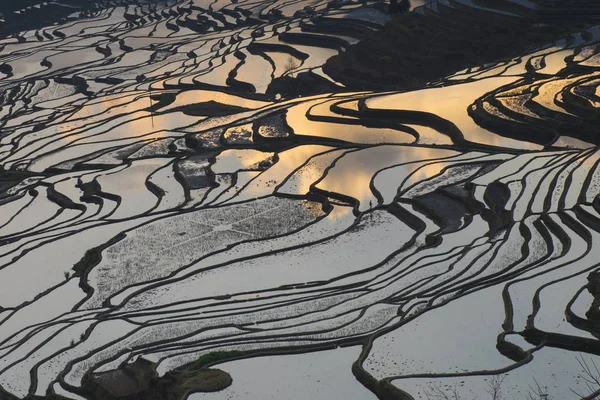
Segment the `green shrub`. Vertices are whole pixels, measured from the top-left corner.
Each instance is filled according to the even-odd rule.
[[[198,370],[203,368],[207,365],[220,361],[229,359],[239,357],[245,354],[245,351],[232,350],[230,351],[217,351],[208,353],[201,356],[195,361],[194,361],[190,367],[190,370]]]
[[[230,386],[232,382],[232,378],[228,373],[218,369],[200,369],[202,370],[184,372],[180,376],[178,383],[178,390],[181,395],[186,393],[201,392],[214,392],[222,390]]]

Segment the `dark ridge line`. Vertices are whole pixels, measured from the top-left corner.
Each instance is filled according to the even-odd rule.
[[[404,278],[408,277],[419,270],[458,258],[464,253],[466,246],[456,246],[445,252],[428,256],[419,259],[408,265],[390,277],[391,283],[397,282]],[[388,301],[394,304],[400,303],[404,300],[413,300],[419,297],[418,295],[413,293],[414,289],[419,286],[418,284],[425,281],[426,284],[430,277],[425,277],[415,281],[410,285],[405,287],[401,290],[392,295],[387,298]],[[398,267],[404,260],[397,263],[396,267]],[[430,262],[426,258],[434,258]],[[438,259],[442,256],[445,256],[445,258]]]
[[[580,159],[582,164],[592,155],[590,151],[586,150],[581,152],[581,154],[577,156],[575,160],[561,168],[559,172],[556,173],[550,184],[551,188],[556,188],[558,182],[560,178],[570,166],[569,164],[579,162]],[[558,208],[564,208],[564,204],[563,197],[567,195],[564,194],[567,192],[567,184],[568,176],[572,176],[572,173],[569,173],[565,180],[563,191],[558,201]],[[552,203],[552,196],[546,196],[543,206],[544,210],[550,210]]]
[[[237,316],[251,318],[251,315],[258,314],[276,309],[282,309],[295,308],[309,300],[313,302],[319,302],[318,308],[310,309],[303,314],[297,315],[291,319],[285,316],[281,317],[272,316],[268,319],[260,322],[267,323],[285,322],[314,315],[319,322],[318,313],[330,310],[345,302],[358,299],[363,295],[372,293],[360,288],[359,284],[352,284],[333,288],[320,288],[303,292],[304,297],[286,299],[295,294],[278,294],[267,297],[262,297],[255,301],[264,301],[264,304],[250,305],[246,307],[226,308],[215,311],[205,312],[200,310],[214,306],[215,304],[178,309],[173,311],[165,312],[165,314],[177,314],[172,318],[145,319],[139,322],[135,319],[146,318],[155,314],[128,314],[116,315],[112,318],[106,318],[102,320],[126,319],[133,324],[144,327],[159,325],[166,323],[191,321],[204,322],[219,319],[227,320]],[[250,332],[265,332],[265,329],[253,328],[253,322],[247,322],[235,325],[240,329],[244,329]],[[234,305],[240,303],[249,303],[255,299],[242,301],[236,300],[222,303]],[[336,300],[341,297],[342,303],[333,303],[329,305],[324,301],[331,300]],[[363,309],[359,307],[348,311],[353,313]],[[276,302],[265,302],[272,299],[281,300]],[[325,318],[325,320],[336,319],[337,316]],[[195,300],[190,300],[186,303],[198,302]],[[350,295],[356,295],[350,299],[346,300]],[[202,316],[209,313],[220,314]],[[263,290],[267,292],[273,290]]]
[[[507,186],[511,183],[519,181],[523,188],[517,195],[517,196],[513,203],[515,206],[524,195],[526,187],[527,180],[531,175],[549,168],[553,170],[564,165],[568,168],[569,162],[565,163],[563,159],[568,157],[570,154],[553,155],[554,158],[549,160],[543,165],[534,169],[528,168],[526,167],[537,159],[532,159],[525,164],[515,173],[509,176],[517,175],[526,170],[528,171],[519,179],[508,181],[503,184]],[[528,203],[527,209],[530,209],[533,201],[535,201],[535,195],[540,186],[536,184],[536,189],[533,193],[531,199]],[[502,179],[508,178],[506,177]]]
[[[469,262],[468,267],[456,276],[458,278],[455,283],[455,287],[443,287],[452,285],[447,282],[443,282],[437,287],[441,288],[438,291],[431,294],[431,298],[424,304],[429,307],[438,304],[446,304],[447,300],[443,298],[447,296],[456,297],[460,297],[469,287],[472,282],[473,284],[472,278],[476,278],[478,275],[483,274],[488,267],[492,260],[486,262],[482,268],[476,270],[474,274],[470,274],[470,270],[483,259],[487,255],[484,253],[480,253],[470,264]],[[489,250],[497,254],[502,243],[494,243]],[[460,279],[460,277],[465,274],[469,274],[466,278]],[[466,253],[461,257],[465,257],[470,253]],[[473,247],[471,247],[468,252],[473,251]],[[486,244],[477,246],[478,247],[482,247]]]
[[[141,355],[146,354],[165,352],[173,350],[183,350],[187,348],[195,349],[192,352],[198,351],[198,347],[211,348],[216,348],[224,346],[231,347],[235,347],[240,344],[252,344],[256,339],[260,343],[265,343],[280,342],[284,339],[296,340],[312,342],[318,340],[310,336],[321,335],[341,330],[352,325],[356,322],[362,320],[362,317],[366,314],[366,310],[362,310],[354,310],[327,319],[335,319],[348,314],[354,314],[358,311],[360,311],[359,315],[351,321],[335,327],[326,328],[310,331],[302,331],[300,334],[301,337],[297,337],[298,333],[271,334],[272,331],[285,330],[296,327],[300,327],[307,324],[300,324],[265,330],[256,330],[244,332],[244,325],[228,324],[219,325],[216,329],[221,329],[225,327],[232,327],[237,328],[243,332],[238,333],[233,333],[225,337],[200,339],[196,341],[165,341],[163,346],[154,346],[154,343],[148,348],[149,352],[145,353],[136,353]],[[203,332],[214,330],[215,326],[200,330]],[[267,320],[260,323],[268,323],[273,321]],[[196,332],[191,337],[198,335],[200,332]],[[144,350],[141,345],[139,350]],[[322,320],[312,322],[321,322]]]
[[[250,170],[239,170],[232,174],[231,183],[229,187],[219,193],[216,197],[206,204],[207,206],[224,207],[230,205],[240,204],[236,201],[233,200],[246,188],[252,183],[260,177],[264,171],[261,172],[256,176],[249,180],[232,196],[224,200],[220,199],[223,196],[237,185],[238,173],[241,172],[252,171]],[[241,203],[245,202],[245,200],[241,200]],[[215,190],[216,188],[212,189]]]
[[[157,200],[155,205],[148,210],[143,213],[144,216],[150,214],[159,207],[160,204],[166,193],[163,189],[156,184],[150,181],[153,176],[164,169],[170,168],[172,171],[172,166],[177,157],[171,161],[163,166],[155,170],[146,176],[144,183],[147,190],[156,196]],[[179,206],[181,207],[185,205],[185,203]]]
[[[83,134],[88,130],[83,127],[77,129],[73,132],[63,136],[56,137],[55,135],[49,137],[55,137],[55,140],[50,141],[42,146],[27,153],[20,159],[23,161],[28,161],[29,165],[33,160],[25,158],[34,153],[42,151],[46,147],[51,145],[56,142],[61,142],[68,138]],[[80,145],[82,144],[78,144],[73,141],[49,152],[45,153],[37,157],[47,156],[61,151],[69,147]],[[109,128],[111,130],[130,122],[142,119],[147,117],[141,117],[136,119],[127,121],[113,127]],[[25,148],[35,146],[33,141],[16,150],[22,152]],[[93,135],[84,137],[83,139],[87,139],[95,136],[99,136],[109,131],[103,131]],[[90,130],[98,127],[103,123],[101,122],[89,128]],[[142,136],[146,136],[157,132],[150,132]],[[109,150],[110,151],[117,148],[117,145]],[[120,141],[118,140],[111,140],[110,142]],[[73,160],[79,159],[76,156]],[[124,141],[128,139],[120,139]],[[99,142],[91,142],[95,144]],[[104,150],[98,151],[103,152]],[[83,143],[88,144],[90,143]]]
[[[536,262],[537,266],[533,268],[543,267],[546,264],[563,256],[553,257],[554,249],[551,232],[546,226],[546,218],[542,217],[542,219],[539,219],[533,222],[533,226],[537,228],[540,235],[544,240],[547,247],[546,254],[541,259]],[[535,275],[531,277],[520,278],[515,281],[512,281],[505,286],[502,291],[502,296],[505,312],[505,320],[502,325],[505,332],[513,331],[514,327],[514,310],[509,290],[511,285],[514,283],[518,283],[525,280],[533,278],[538,275]]]
[[[69,315],[71,313],[68,311],[52,319],[41,323],[39,323],[25,327],[16,332],[2,341],[0,346],[0,350],[5,350],[15,346],[20,343],[24,343],[30,338],[41,332],[48,327],[65,323],[64,324],[81,322],[92,319],[81,319],[81,317],[75,317],[68,319],[63,319],[64,317]],[[19,335],[27,330],[31,330],[31,332],[26,334],[20,341],[15,344],[6,344]],[[7,321],[12,315],[12,314],[7,318],[3,322]],[[13,314],[19,311],[21,309],[18,309],[13,312]]]
[[[144,314],[144,311],[135,312],[125,312],[121,314],[114,314],[112,319],[119,319],[126,318],[134,324],[146,326],[160,325],[164,322],[199,321],[248,315],[276,309],[292,308],[304,304],[308,301],[316,302],[347,297],[356,294],[351,300],[357,300],[362,295],[372,293],[360,287],[361,282],[334,287],[328,287],[306,286],[309,290],[299,293],[281,293],[253,299],[243,300],[225,300],[218,303],[202,305],[161,312],[166,315],[175,314],[175,319],[164,318],[155,313]],[[299,319],[332,309],[342,303],[335,303],[330,306],[322,305],[315,309],[309,309],[303,314],[299,314],[293,317]],[[262,321],[267,323],[290,321],[290,317],[272,317],[268,320]],[[282,288],[276,288],[250,292],[246,292],[252,294],[256,293],[269,294],[269,292],[281,292]],[[264,331],[263,329],[253,328],[245,322],[244,327],[250,331]],[[198,303],[198,299],[184,301],[184,303]],[[217,310],[210,311],[210,307],[222,307]],[[157,319],[147,319],[147,317],[157,315]],[[237,305],[232,308],[222,308],[229,305]],[[140,322],[136,322],[136,318],[140,319],[145,318]],[[360,309],[354,309],[347,312],[355,312]],[[303,285],[299,285],[294,289],[300,289]],[[254,302],[262,302],[259,304],[250,304]],[[334,319],[338,317],[332,317],[324,319]],[[350,300],[343,300],[343,302],[349,302]],[[279,300],[274,302],[270,300]],[[209,311],[200,311],[206,309]]]
[[[531,235],[527,228],[524,224],[519,224],[519,228],[520,232],[525,239],[521,248],[521,258],[508,265],[501,271],[491,275],[486,275],[483,279],[476,279],[471,282],[467,281],[465,286],[462,288],[459,287],[458,294],[467,294],[473,291],[471,287],[483,282],[485,285],[487,279],[496,275],[501,279],[503,274],[511,277],[518,276],[528,270],[528,266],[527,264],[519,270],[506,274],[510,270],[524,263],[529,257],[529,249],[528,245],[531,239]],[[502,250],[502,246],[507,242],[499,242],[498,247],[492,252],[493,256],[478,273],[473,276],[474,278],[484,272],[494,260],[495,256]],[[534,262],[537,263],[544,259],[545,257],[540,258]],[[482,287],[489,287],[494,285],[494,283],[488,284]]]
[[[406,392],[392,384],[391,381],[398,379],[416,377],[420,377],[420,375],[414,375],[390,377],[378,380],[365,370],[363,365],[369,354],[372,348],[374,340],[378,337],[382,336],[415,319],[420,315],[428,311],[443,306],[441,305],[436,305],[427,310],[416,313],[397,323],[387,327],[367,337],[363,343],[363,348],[358,359],[352,364],[352,371],[359,382],[382,400],[415,400],[412,396]],[[507,372],[532,360],[533,358],[530,352],[527,360],[515,365],[511,368],[506,370],[488,371],[491,375],[504,372]],[[466,372],[457,376],[469,376],[480,375],[480,372]],[[425,375],[422,377],[428,377],[432,376],[439,377],[442,375]]]
[[[428,287],[426,291],[418,292],[411,295],[417,297],[431,296],[430,300],[425,304],[429,307],[435,304],[437,300],[445,296],[454,293],[460,295],[464,289],[469,289],[470,284],[475,282],[470,282],[465,279],[461,280],[459,278],[463,275],[469,272],[479,259],[485,256],[485,253],[481,253],[477,258],[472,261],[456,275],[452,276],[449,280],[443,281],[439,284]],[[452,257],[457,259],[451,263],[446,271],[427,279],[427,284],[441,276],[445,276],[450,271],[454,270],[454,268],[475,249],[483,247],[484,245],[473,246],[473,241],[469,246],[468,250],[462,252]],[[453,283],[457,286],[449,288],[444,292],[436,291],[436,290],[448,285],[452,285]],[[466,283],[462,287],[455,284],[462,281]],[[481,269],[475,276],[484,272]],[[489,267],[491,261],[487,263]],[[443,299],[441,303],[446,303]]]
[[[449,255],[446,260],[460,256],[460,253],[463,253],[469,249],[465,246],[460,245],[453,248],[444,253],[428,256],[434,258],[438,257],[442,254],[447,254]],[[429,265],[434,265],[444,260],[435,260],[427,264],[418,264],[424,259],[420,259],[402,271],[404,273],[409,270],[410,274],[415,270],[409,268],[418,266],[418,270]],[[453,297],[457,299],[461,297],[465,294],[466,290],[463,289],[457,288],[458,293]],[[484,267],[480,272],[482,272],[493,260],[493,258],[488,261]],[[477,281],[472,282],[467,282],[469,286],[476,286]],[[459,254],[451,255],[458,249],[463,249]],[[494,250],[494,254],[497,254],[500,250],[499,246]],[[401,278],[404,276],[402,275],[395,277],[396,280]],[[476,264],[477,260],[474,260],[470,265]],[[396,302],[400,301],[400,299],[393,299],[392,301]],[[473,243],[481,238],[475,238],[472,243]],[[413,298],[413,294],[409,297]],[[516,263],[520,262],[517,259]],[[444,293],[439,294],[444,296]],[[449,293],[457,292],[453,291]],[[484,288],[490,285],[483,287]]]
[[[1,349],[6,349],[12,346],[6,344],[23,332],[27,330],[32,328],[36,328],[32,332],[27,334],[20,342],[34,336],[35,335],[40,332],[48,326],[51,326],[63,323],[68,323],[70,320],[65,321],[60,318],[67,315],[70,313],[66,312],[48,321],[46,321],[30,326],[26,326],[22,328],[5,339],[0,342]],[[37,300],[47,295],[52,291],[58,287],[63,285],[67,282],[65,281],[36,296],[36,299],[26,304],[24,303],[18,307],[14,309],[11,315],[2,322],[5,322],[19,311],[24,308],[33,304]]]
[[[593,157],[598,152],[597,148],[596,151],[590,150],[590,154],[584,157],[579,165],[574,168],[567,176],[566,181],[565,179],[564,185],[561,196],[558,203],[558,209],[566,209],[566,199],[568,195],[570,188],[572,191],[571,185],[573,181],[573,174],[580,168],[584,165],[586,161]],[[589,169],[588,175],[594,172],[594,169]],[[594,162],[594,166],[598,166],[598,161]],[[583,186],[582,190],[586,190],[586,186]],[[579,200],[580,195],[577,199]],[[584,182],[585,185],[585,179]]]
[[[447,171],[449,171],[454,168],[464,166],[464,164],[470,165],[477,164],[497,163],[499,160],[492,160],[486,161],[485,158],[489,158],[489,154],[487,155],[477,156],[470,158],[460,159],[460,155],[453,155],[446,157],[417,161],[414,164],[424,163],[413,171],[404,179],[399,187],[398,192],[393,201],[400,201],[404,195],[419,185],[426,184],[441,176]],[[439,170],[441,171],[437,174],[414,183],[406,188],[402,190],[402,188],[413,176],[418,174],[420,170],[437,164],[451,164]],[[455,186],[465,181],[463,180],[452,184],[451,186]],[[403,165],[413,164],[411,163],[407,163]],[[452,160],[458,158],[455,162]]]
[[[586,289],[591,292],[591,281],[590,277],[597,271],[593,271],[588,276],[588,283],[579,289],[569,302],[565,308],[565,315],[567,322],[577,329],[585,331],[598,338],[598,323],[595,321],[586,319],[579,316],[571,309],[574,303],[578,298]],[[590,304],[590,309],[594,305]],[[592,295],[593,297],[593,293],[589,293]]]
[[[184,190],[184,196],[185,200],[184,204],[188,205],[191,201],[191,187],[187,183],[183,174],[180,167],[181,162],[186,158],[184,157],[177,160],[174,160],[173,165],[173,176],[174,178]],[[207,173],[208,179],[214,182],[214,175],[209,167],[208,169],[211,173]]]
[[[5,244],[11,244],[20,240],[25,239],[33,234],[43,234],[51,231],[47,230],[52,228],[50,227],[43,230],[35,230],[40,227],[50,223],[52,221],[56,220],[64,211],[64,209],[59,209],[51,216],[39,222],[35,225],[25,230],[15,232],[11,234],[4,236],[0,236],[0,243]],[[0,265],[0,270],[8,266],[13,260],[10,262],[1,266]],[[77,216],[63,222],[64,223],[74,219],[76,219],[80,216]]]
[[[544,179],[551,174],[554,176],[547,187],[557,189],[555,184],[561,174],[568,168],[571,163],[576,162],[576,159],[581,157],[581,155],[576,155],[574,158],[572,152],[570,155],[566,155],[558,160],[554,161],[551,165],[545,168],[550,168],[547,175]],[[533,207],[533,203],[541,193],[542,186],[538,184],[532,194],[532,197],[527,208],[530,209]],[[552,201],[552,197],[547,194],[544,197],[544,202],[542,206],[543,211],[545,212],[549,211]]]
[[[36,351],[40,349],[61,333],[68,329],[72,325],[66,324],[64,328],[60,329],[31,350],[20,358],[16,360],[0,371],[0,373],[4,373],[10,368],[25,360],[31,356],[35,354]],[[29,392],[31,393],[32,388],[37,387],[37,376],[35,376],[30,372],[31,383],[30,385]],[[20,350],[18,346],[14,350],[16,351]],[[13,351],[6,353],[7,356]]]
[[[521,246],[521,254],[519,259],[506,266],[503,270],[483,277],[474,281],[472,286],[479,285],[479,289],[490,287],[502,283],[508,278],[514,278],[528,271],[527,265],[519,269],[514,270],[514,268],[523,264],[523,262],[527,260],[529,256],[529,248],[527,245],[532,236],[524,225],[520,223],[518,227],[524,236],[526,234],[526,239]],[[471,293],[476,290],[467,287],[462,293],[465,295]],[[498,254],[502,248],[501,244],[495,253]],[[494,261],[492,257],[490,263]]]
[[[311,114],[313,108],[328,102],[329,101],[324,101],[314,105],[307,110],[306,117],[309,121],[314,121],[350,125],[358,125],[370,128],[388,128],[409,134],[414,137],[416,142],[420,137],[415,129],[406,126],[402,124],[383,121],[380,119],[366,117],[368,118],[352,119],[347,119],[336,117]]]
[[[18,210],[8,219],[6,223],[0,225],[0,228],[3,228],[10,224],[18,215],[31,205],[39,193],[33,188],[28,188],[30,189],[24,188],[28,190],[22,190],[18,198],[10,198],[4,203],[0,203],[0,206],[7,204],[13,201],[17,201],[25,197],[26,194],[32,197],[27,204],[24,205]]]
[[[588,243],[587,250],[580,256],[576,259],[568,264],[572,264],[586,257],[591,250],[590,244],[591,240],[591,235],[575,220],[565,214],[558,214],[558,216],[565,225],[574,231],[578,233],[585,242]],[[537,289],[532,300],[532,313],[528,318],[527,325],[527,329],[534,328],[534,320],[537,313],[541,307],[539,296],[542,289],[562,280],[579,275],[595,267],[593,266],[578,272],[554,281],[544,283],[544,284]],[[559,265],[551,270],[555,270],[566,265],[565,263]],[[529,277],[532,278],[543,275],[539,273]]]
[[[589,354],[600,355],[600,347],[597,340],[579,337],[556,333],[550,333],[542,331],[534,327],[528,327],[522,334],[527,341],[538,346],[557,348]]]

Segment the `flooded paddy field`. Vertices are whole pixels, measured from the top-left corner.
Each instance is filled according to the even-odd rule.
[[[600,393],[600,202],[600,7],[589,1],[461,0],[414,1],[404,15],[390,16],[384,2],[343,0],[254,0],[73,1],[25,3],[0,10],[0,399],[372,399],[595,399]],[[504,41],[516,32],[528,32],[516,46]],[[365,45],[382,42],[366,55]]]

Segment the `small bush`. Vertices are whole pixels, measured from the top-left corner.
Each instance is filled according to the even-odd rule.
[[[286,62],[285,66],[285,70],[283,74],[284,75],[285,75],[299,67],[299,63],[298,63],[296,58],[291,55],[289,55]]]
[[[246,352],[235,350],[230,351],[217,351],[208,353],[203,355],[191,364],[190,370],[198,370],[203,368],[207,365],[220,361],[242,356]]]
[[[228,373],[218,369],[203,369],[196,371],[190,371],[182,373],[177,386],[181,395],[186,393],[201,392],[214,392],[222,390],[230,386],[232,382],[232,378]]]

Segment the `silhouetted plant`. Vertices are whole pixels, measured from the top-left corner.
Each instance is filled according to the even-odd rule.
[[[398,13],[399,9],[399,7],[398,0],[390,0],[388,12],[392,15],[396,15]]]
[[[428,400],[464,400],[465,398],[461,396],[456,385],[452,388],[444,389],[437,384],[432,384],[429,388],[424,391],[425,397]]]
[[[593,359],[586,361],[582,355],[577,356],[577,361],[582,369],[578,376],[583,382],[585,382],[587,393],[570,389],[570,391],[583,399],[595,399],[600,393],[600,370]]]
[[[505,398],[502,392],[502,385],[507,375],[496,375],[491,378],[485,380],[487,386],[486,391],[490,396],[491,400],[504,400]]]
[[[399,4],[398,5],[400,14],[401,13],[406,13],[410,11],[411,5],[410,0],[400,0]]]
[[[285,67],[284,75],[298,68],[300,66],[299,65],[296,58],[291,55],[289,55],[286,62]]]
[[[547,388],[542,389],[541,387],[535,378],[534,379],[535,387],[530,387],[530,389],[527,395],[527,400],[553,400],[553,397],[548,394],[547,392]]]
[[[457,384],[453,387],[444,387],[438,383],[430,384],[429,388],[424,391],[425,398],[428,400],[474,400],[478,399],[477,397],[469,398],[466,397],[459,392]],[[485,380],[487,386],[484,390],[490,395],[485,399],[494,400],[506,400],[506,398],[502,391],[502,386],[507,375],[497,375]],[[534,380],[535,386],[530,386],[526,399],[529,400],[555,400],[546,391],[546,389],[541,387],[535,379]],[[584,368],[584,371],[592,372],[592,368]],[[599,372],[596,376],[600,376]],[[585,363],[582,366],[583,369]]]
[[[208,353],[201,356],[195,361],[194,361],[190,367],[190,370],[197,370],[203,368],[207,365],[215,362],[233,358],[241,356],[245,354],[245,352],[236,350],[232,350],[230,351],[217,351]]]

